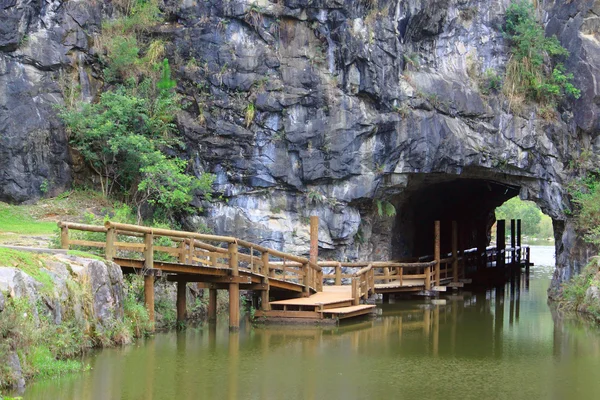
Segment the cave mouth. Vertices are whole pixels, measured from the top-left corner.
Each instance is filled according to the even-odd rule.
[[[441,251],[451,252],[452,221],[457,221],[458,227],[459,248],[471,248],[489,244],[491,229],[495,221],[495,209],[511,198],[519,195],[520,187],[494,179],[466,178],[445,175],[415,174],[409,177],[406,190],[391,200],[397,211],[392,234],[392,257],[396,259],[408,257],[413,257],[433,254],[434,240],[434,221],[441,220]]]

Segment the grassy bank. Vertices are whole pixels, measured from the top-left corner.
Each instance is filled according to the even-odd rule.
[[[85,371],[88,367],[77,358],[91,347],[105,347],[130,343],[134,338],[143,336],[149,332],[150,326],[147,312],[145,308],[132,293],[126,293],[123,304],[123,316],[117,317],[119,313],[115,311],[115,317],[100,324],[94,314],[94,300],[91,286],[86,274],[75,274],[68,264],[61,268],[65,275],[61,276],[57,273],[57,267],[49,267],[61,262],[51,255],[39,255],[0,247],[0,268],[16,268],[35,280],[35,283],[16,283],[12,290],[1,292],[4,303],[0,313],[0,360],[8,360],[0,364],[0,389],[18,385],[21,379],[27,380],[53,377],[76,371]],[[59,319],[55,311],[58,307],[61,311]],[[57,282],[64,279],[61,287]]]
[[[559,308],[563,310],[585,313],[592,317],[598,322],[600,322],[600,257],[595,257],[584,269],[580,274],[562,285],[562,290],[559,302]]]

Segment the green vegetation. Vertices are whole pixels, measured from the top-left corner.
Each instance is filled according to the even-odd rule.
[[[569,190],[574,206],[573,214],[577,229],[585,241],[600,248],[600,178],[599,173],[589,173],[588,175],[575,181],[570,185]]]
[[[580,311],[588,313],[597,320],[600,320],[600,302],[599,300],[587,295],[590,287],[600,288],[600,269],[599,258],[595,257],[584,269],[580,274],[562,285],[562,298],[560,304],[561,308],[571,311]]]
[[[99,178],[102,193],[108,197],[115,197],[137,208],[137,223],[142,220],[142,208],[148,205],[152,208],[154,215],[166,220],[171,218],[176,212],[191,211],[189,204],[194,194],[210,197],[212,183],[215,178],[210,174],[202,174],[198,177],[188,174],[189,162],[174,155],[185,147],[177,135],[175,120],[177,113],[181,110],[180,99],[175,90],[177,84],[171,77],[171,70],[168,60],[164,57],[164,43],[158,39],[144,46],[141,35],[160,22],[159,11],[155,0],[138,0],[133,3],[129,2],[119,3],[124,16],[116,20],[103,24],[103,31],[97,42],[97,46],[103,48],[104,77],[110,88],[101,95],[97,104],[83,104],[80,108],[63,108],[60,115],[68,128],[72,146],[80,152],[86,162]]]
[[[51,234],[56,231],[57,227],[55,222],[36,221],[27,208],[19,207],[0,202],[0,233],[33,234]]]
[[[48,293],[53,291],[54,287],[53,279],[43,268],[44,264],[39,256],[35,254],[6,248],[0,248],[0,266],[9,267],[14,267],[20,269],[39,282],[42,283],[42,287],[41,291],[44,293]]]
[[[506,69],[506,75],[504,85],[504,91],[512,100],[519,98],[531,100],[541,103],[548,103],[555,104],[567,94],[575,98],[580,98],[580,91],[572,84],[573,74],[567,73],[562,63],[556,62],[551,66],[547,60],[555,60],[561,57],[568,56],[568,51],[561,45],[556,37],[546,37],[543,27],[536,17],[534,5],[528,0],[513,1],[507,9],[504,30],[505,35],[511,45],[511,57]]]
[[[59,299],[62,303],[62,322],[55,324],[42,298],[57,299],[54,293],[54,285],[49,273],[45,271],[44,256],[0,248],[0,266],[12,266],[22,270],[43,284],[40,300],[33,305],[27,297],[11,297],[8,292],[4,296],[6,300],[4,310],[0,312],[0,360],[7,360],[9,354],[17,352],[25,379],[46,378],[89,368],[73,358],[94,346],[112,346],[130,343],[133,338],[147,335],[151,328],[147,312],[140,298],[141,294],[128,290],[124,300],[124,318],[104,322],[101,327],[96,324],[93,308],[93,297],[88,277],[72,275],[66,282],[67,297]],[[17,377],[6,363],[0,363],[0,388],[11,385]],[[143,279],[136,276],[130,279]],[[75,311],[78,306],[80,311]]]
[[[396,214],[396,209],[394,205],[388,201],[384,200],[376,200],[375,203],[377,209],[377,213],[379,217],[394,217]]]
[[[522,223],[522,234],[534,239],[547,239],[553,237],[553,230],[551,218],[543,213],[535,203],[530,201],[524,201],[515,196],[506,202],[501,206],[496,209],[496,220],[502,220],[521,219]],[[510,229],[510,224],[507,222],[507,229]]]
[[[60,325],[54,325],[44,315],[40,314],[40,321],[36,322],[32,306],[25,298],[8,298],[4,310],[0,314],[0,359],[7,360],[9,352],[16,351],[21,363],[25,379],[46,378],[89,368],[78,361],[65,359],[79,353],[90,346],[90,342],[85,339],[83,326],[77,325],[74,321],[64,322]],[[14,381],[15,376],[7,364],[0,365],[0,388],[11,385]]]

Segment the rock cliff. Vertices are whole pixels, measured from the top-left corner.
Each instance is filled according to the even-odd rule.
[[[544,1],[538,6],[548,34],[555,34],[571,53],[566,62],[583,94],[579,100],[560,105],[556,115],[538,115],[536,106],[512,104],[506,97],[480,87],[486,70],[502,74],[510,54],[500,29],[509,0],[181,0],[166,0],[161,5],[167,22],[150,34],[164,38],[187,109],[177,120],[195,170],[216,173],[216,190],[227,200],[204,204],[204,215],[187,220],[188,225],[204,221],[218,233],[244,236],[267,245],[299,252],[307,252],[308,216],[316,212],[321,218],[320,243],[324,255],[351,258],[378,258],[428,252],[431,221],[458,219],[464,227],[465,245],[472,244],[473,232],[488,230],[491,210],[515,194],[535,202],[554,220],[558,267],[553,284],[569,278],[587,260],[587,248],[576,240],[573,225],[565,211],[569,206],[565,185],[595,161],[599,150],[599,42],[600,1]],[[78,101],[91,101],[101,86],[92,38],[103,20],[115,16],[111,1],[61,1],[1,0],[0,55],[0,166],[0,199],[21,202],[41,196],[44,180],[52,192],[67,187],[78,164],[71,159],[64,130],[57,119],[54,105],[65,101],[64,80],[76,81]],[[376,201],[389,201],[398,210],[395,218],[380,218],[376,210]]]

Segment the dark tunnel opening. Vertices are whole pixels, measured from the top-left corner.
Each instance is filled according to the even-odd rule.
[[[417,174],[409,178],[407,190],[394,202],[398,211],[394,227],[392,243],[392,254],[394,258],[414,257],[433,254],[434,232],[434,221],[441,220],[441,249],[443,254],[451,251],[452,221],[457,221],[458,227],[459,248],[469,248],[485,246],[489,243],[491,228],[495,221],[495,209],[509,199],[519,194],[520,187],[488,179],[449,178],[445,175],[437,176]]]

